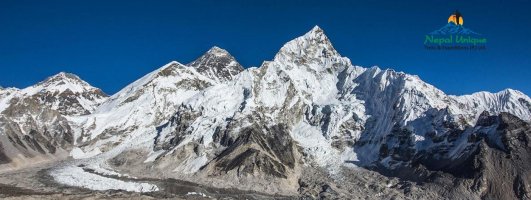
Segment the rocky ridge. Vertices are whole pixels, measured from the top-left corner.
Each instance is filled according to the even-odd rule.
[[[435,196],[447,193],[448,182],[457,181],[455,196],[475,198],[529,198],[529,161],[528,129],[531,116],[531,99],[521,92],[509,89],[496,93],[481,92],[462,96],[448,95],[416,76],[377,67],[367,68],[352,65],[350,60],[337,52],[322,29],[316,26],[307,33],[285,44],[271,61],[266,61],[260,67],[244,69],[227,51],[215,46],[196,60],[186,65],[173,61],[139,79],[108,98],[91,87],[76,87],[85,83],[75,76],[62,73],[27,89],[0,89],[0,106],[3,110],[0,125],[11,128],[16,121],[30,121],[21,110],[30,112],[36,125],[22,131],[4,130],[5,135],[16,135],[20,138],[30,137],[50,153],[54,147],[78,159],[89,160],[92,167],[105,166],[128,174],[139,174],[153,178],[175,178],[207,185],[290,195],[297,194],[314,198],[320,196],[347,198],[350,190],[336,186],[362,167],[388,176],[416,182],[425,182],[423,189],[433,191]],[[10,163],[13,156],[5,149],[18,149],[22,152],[24,147],[12,147],[18,140],[8,138],[2,140],[3,153],[0,157],[4,163]],[[514,183],[510,194],[491,187],[508,181]],[[31,97],[19,106],[8,99],[19,98],[21,91]],[[314,180],[324,180],[318,184],[304,179],[308,173],[321,175]],[[405,182],[403,196],[422,194],[413,192]],[[507,176],[496,177],[494,172],[505,170]],[[40,151],[35,144],[31,154]],[[385,179],[375,175],[369,175],[375,179]],[[44,102],[45,106],[38,106],[36,102]],[[493,160],[503,159],[499,165]],[[31,110],[22,106],[33,105]]]

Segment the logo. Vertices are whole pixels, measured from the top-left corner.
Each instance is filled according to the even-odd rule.
[[[464,22],[463,17],[459,11],[456,11],[448,18],[448,22],[445,26],[426,35],[425,34],[424,44],[425,48],[429,50],[486,50],[487,39],[480,34],[469,29],[463,26]]]

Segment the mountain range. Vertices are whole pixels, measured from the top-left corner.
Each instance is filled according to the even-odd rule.
[[[33,166],[37,163],[52,163],[47,172],[54,182],[65,187],[85,188],[96,191],[118,190],[148,194],[163,192],[165,187],[142,179],[175,179],[215,188],[229,188],[291,198],[360,199],[372,198],[393,199],[529,199],[531,195],[531,143],[531,98],[519,91],[508,89],[496,93],[482,92],[460,96],[448,95],[414,75],[376,67],[366,68],[354,65],[336,51],[322,29],[316,26],[304,35],[286,43],[271,61],[266,61],[259,67],[243,68],[229,52],[214,46],[202,56],[189,64],[172,61],[137,80],[110,96],[72,74],[60,73],[26,89],[0,88],[0,171],[6,174]],[[129,177],[129,182],[118,178]]]

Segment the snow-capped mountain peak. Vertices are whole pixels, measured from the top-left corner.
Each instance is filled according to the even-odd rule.
[[[531,98],[516,90],[509,89],[496,93],[482,92],[461,96],[448,95],[414,75],[376,67],[364,68],[352,65],[349,59],[338,54],[320,27],[316,26],[307,33],[286,43],[271,61],[267,61],[259,68],[244,69],[228,51],[215,46],[194,61],[186,65],[173,61],[155,70],[130,84],[108,99],[97,95],[97,90],[73,74],[59,73],[34,86],[21,90],[8,88],[0,90],[0,111],[6,109],[2,114],[9,118],[9,130],[19,138],[34,130],[42,130],[37,136],[47,136],[49,129],[58,134],[48,140],[60,144],[62,150],[69,151],[74,158],[95,157],[89,160],[93,166],[110,164],[114,166],[152,172],[190,181],[250,189],[259,188],[252,184],[240,184],[248,180],[256,181],[273,180],[283,184],[271,191],[297,191],[300,169],[322,167],[334,177],[340,176],[341,166],[381,166],[389,169],[410,162],[436,163],[441,158],[454,162],[454,156],[467,153],[467,148],[474,147],[474,130],[491,129],[491,125],[474,128],[482,112],[480,124],[488,124],[490,117],[486,113],[498,115],[508,112],[524,120],[531,120]],[[21,124],[32,124],[29,119],[42,123],[19,130]],[[14,148],[25,148],[10,141]],[[15,97],[24,101],[11,101]],[[54,110],[70,116],[64,117]],[[54,148],[47,151],[53,154]]]
[[[76,75],[69,73],[61,72],[52,76],[51,76],[36,84],[23,89],[11,88],[0,90],[0,112],[12,105],[12,104],[23,103],[25,99],[30,99],[39,103],[43,107],[48,107],[64,115],[72,116],[73,115],[84,115],[92,112],[102,103],[107,99],[107,95],[100,89],[92,86]]]
[[[35,85],[25,88],[20,91],[21,98],[30,97],[37,98],[41,103],[49,106],[54,110],[56,110],[65,115],[79,115],[88,114],[95,110],[97,106],[106,100],[107,96],[104,92],[99,89],[92,86],[78,77],[77,75],[61,72],[46,79]]]
[[[455,99],[465,108],[469,110],[468,112],[473,113],[476,119],[484,110],[492,113],[497,114],[501,112],[509,112],[514,115],[522,119],[527,121],[531,120],[531,98],[523,93],[517,90],[511,89],[506,89],[496,93],[484,92],[477,92],[469,95],[455,96],[451,96]]]
[[[199,73],[212,79],[218,82],[222,82],[233,79],[235,75],[239,74],[244,69],[229,52],[221,48],[214,46],[203,55],[194,61],[187,65],[196,69]]]
[[[286,60],[287,61],[293,61],[303,63],[307,61],[307,59],[331,59],[340,57],[339,53],[335,50],[330,41],[321,28],[316,26],[305,34],[285,44],[276,55],[274,59],[276,61]]]
[[[99,89],[92,86],[75,75],[67,73],[61,72],[42,81],[35,85],[22,89],[11,88],[0,90],[0,133],[0,146],[10,149],[5,158],[11,160],[15,163],[33,163],[39,160],[60,157],[68,152],[75,143],[73,135],[73,131],[74,127],[71,120],[92,113],[96,107],[106,100],[107,96]],[[5,138],[24,138],[24,141],[20,140],[12,143],[6,143],[9,139]]]
[[[118,92],[112,96],[95,111],[94,114],[88,117],[84,127],[91,130],[89,135],[81,135],[82,140],[93,139],[98,136],[104,137],[108,137],[117,132],[127,132],[132,130],[136,133],[145,135],[155,133],[155,127],[168,120],[177,110],[181,104],[201,91],[215,84],[219,84],[219,77],[213,77],[215,71],[200,71],[206,67],[197,62],[193,65],[187,66],[175,61],[172,61],[137,80]],[[208,62],[217,58],[215,52],[224,58],[228,56],[222,54],[220,49],[210,51],[205,58],[200,61]],[[121,135],[124,137],[128,135]],[[101,141],[102,144],[106,142]]]
[[[214,46],[210,48],[206,53],[207,54],[212,54],[218,57],[229,56],[230,56],[230,53],[228,51],[217,46]]]
[[[302,36],[305,37],[307,39],[319,41],[324,42],[329,42],[329,41],[327,37],[324,33],[324,30],[320,28],[320,27],[316,25],[308,32],[304,35]]]
[[[76,75],[69,73],[61,72],[48,78],[34,86],[31,86],[35,89],[41,89],[49,91],[60,92],[67,90],[74,92],[82,92],[91,90],[96,89],[90,85],[86,82],[82,80]]]

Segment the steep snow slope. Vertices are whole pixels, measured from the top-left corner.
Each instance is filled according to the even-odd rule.
[[[523,119],[529,119],[529,97],[512,90],[506,95],[485,93],[459,97],[451,96],[422,81],[419,77],[391,70],[382,70],[376,67],[369,69],[353,66],[348,58],[341,57],[319,27],[314,27],[311,31],[283,46],[272,61],[267,61],[259,68],[250,68],[235,76],[241,68],[226,51],[214,47],[203,56],[187,66],[174,62],[146,76],[127,87],[112,97],[87,119],[84,129],[84,141],[92,141],[92,147],[97,147],[106,140],[116,142],[116,134],[142,131],[155,138],[153,153],[147,161],[152,161],[192,142],[200,144],[207,151],[180,162],[197,167],[183,166],[190,172],[198,171],[197,162],[204,163],[215,156],[239,137],[241,129],[256,123],[267,127],[285,123],[291,135],[308,157],[307,162],[330,166],[329,157],[338,160],[332,165],[340,165],[345,162],[367,165],[380,160],[381,145],[395,146],[400,144],[386,140],[398,128],[411,131],[413,153],[429,147],[428,135],[442,136],[450,129],[444,125],[451,122],[461,128],[472,125],[482,111],[488,110],[496,114],[507,110]],[[229,139],[222,141],[217,137]],[[103,134],[102,138],[94,139]],[[188,83],[183,85],[175,83]]]
[[[27,98],[33,98],[37,100],[42,104],[60,112],[61,114],[70,116],[87,114],[95,110],[98,105],[105,101],[107,96],[99,89],[92,86],[75,75],[67,73],[61,72],[35,85],[22,89],[13,88],[1,89],[1,95],[0,112],[9,106],[11,99],[15,97],[18,99]]]
[[[145,145],[151,153],[145,154],[143,165],[155,166],[162,171],[171,171],[170,176],[208,183],[219,181],[229,187],[247,187],[241,184],[231,185],[227,180],[250,183],[259,180],[274,180],[284,188],[272,188],[264,186],[265,190],[272,192],[287,192],[296,188],[292,180],[296,179],[298,170],[309,165],[324,167],[335,174],[341,166],[355,164],[364,166],[381,165],[388,167],[408,163],[423,152],[446,148],[455,149],[446,156],[450,156],[462,153],[458,144],[452,142],[455,134],[469,126],[473,126],[481,112],[487,110],[495,114],[508,111],[523,119],[529,119],[529,97],[513,90],[506,98],[498,97],[504,95],[486,93],[487,98],[480,98],[476,95],[459,97],[447,95],[433,86],[422,81],[419,77],[391,70],[382,70],[376,67],[369,69],[353,66],[348,59],[340,56],[319,27],[315,27],[309,32],[283,46],[272,61],[267,61],[259,68],[248,68],[227,82],[214,83],[181,102],[167,122],[161,124],[153,131],[154,145]],[[302,152],[287,150],[280,156],[270,145],[289,150],[295,143]],[[288,142],[270,141],[266,137],[280,138],[287,135],[291,138],[281,140]],[[299,160],[302,165],[294,164],[284,158]],[[448,142],[438,143],[441,138],[447,138]]]
[[[528,121],[531,120],[530,110],[531,108],[531,99],[526,95],[519,91],[511,89],[507,89],[496,93],[482,92],[478,92],[470,95],[456,96],[451,96],[463,106],[465,107],[461,109],[467,110],[469,113],[474,115],[476,120],[483,111],[487,111],[491,113],[495,113],[508,112],[513,114],[524,120]]]
[[[82,125],[79,141],[85,142],[84,152],[104,151],[110,148],[123,139],[123,135],[135,133],[141,133],[150,138],[154,138],[156,134],[156,127],[168,121],[183,102],[198,94],[205,89],[232,79],[232,76],[242,69],[232,56],[225,51],[215,47],[207,52],[200,58],[187,66],[174,61],[154,71],[131,84],[112,96],[91,115],[84,117],[84,121],[80,121]],[[208,70],[205,65],[216,64],[216,71]]]
[[[18,94],[19,90],[16,88],[1,88],[0,91],[0,112],[1,112],[7,108],[8,107],[9,107],[11,99]]]
[[[58,158],[62,158],[66,156],[74,144],[72,124],[70,118],[90,113],[102,102],[106,99],[106,95],[98,89],[93,87],[75,75],[64,73],[59,73],[35,85],[21,90],[16,88],[0,89],[0,164],[7,164],[6,168],[16,167],[34,163],[40,161]]]
[[[75,75],[67,73],[61,72],[33,86],[21,90],[22,95],[27,96],[33,96],[39,99],[41,103],[51,107],[53,109],[58,111],[64,115],[81,115],[88,114],[94,111],[97,106],[106,100],[107,95],[103,93],[100,89],[93,87]]]
[[[388,152],[386,148],[382,149],[382,145],[400,149],[398,152],[411,151],[405,160],[410,160],[416,152],[422,151],[430,147],[433,143],[432,139],[443,137],[450,131],[474,125],[480,113],[488,111],[495,115],[504,112],[509,112],[525,120],[530,120],[529,115],[531,111],[528,106],[529,98],[521,93],[513,90],[509,90],[494,94],[485,92],[469,96],[449,96],[431,85],[424,82],[418,77],[391,70],[382,70],[374,66],[353,80],[358,85],[352,91],[357,97],[365,102],[366,114],[370,116],[365,126],[365,130],[361,137],[356,150],[363,162],[359,164],[366,165],[382,159],[382,150]],[[394,137],[401,130],[408,131],[408,136],[405,136],[408,144],[399,144]],[[401,145],[410,146],[404,150]]]
[[[96,167],[101,164],[110,164],[122,170],[147,176],[180,178],[205,184],[246,189],[260,188],[265,192],[289,194],[298,191],[298,180],[304,168],[323,168],[334,177],[339,178],[343,167],[367,166],[392,170],[415,163],[421,163],[427,166],[441,162],[451,162],[466,158],[474,148],[468,138],[484,110],[494,115],[507,112],[527,121],[531,119],[531,99],[520,92],[508,89],[498,93],[483,92],[462,96],[448,95],[416,76],[377,67],[365,68],[352,65],[349,59],[341,56],[334,48],[322,29],[316,26],[307,33],[285,44],[271,61],[264,62],[261,67],[243,69],[227,51],[214,47],[188,65],[172,62],[144,76],[104,101],[97,96],[83,95],[86,91],[95,94],[94,89],[86,86],[73,75],[61,74],[35,86],[23,90],[0,89],[0,109],[7,110],[18,95],[36,95],[37,100],[48,103],[59,119],[64,115],[72,115],[64,118],[71,126],[66,138],[77,146],[71,152],[72,157],[85,159]],[[42,94],[72,95],[83,97],[71,106],[62,106],[61,102],[69,102],[70,97],[57,100]],[[61,124],[50,120],[38,119],[46,123]]]
[[[319,124],[322,119],[312,118],[316,112],[333,112],[331,119],[338,119],[340,123],[327,124],[327,128],[317,127],[317,130],[323,130],[328,134],[324,136],[331,140],[337,133],[344,121],[354,124],[353,116],[364,117],[363,109],[360,102],[344,93],[341,100],[337,100],[339,93],[337,84],[339,80],[338,75],[340,70],[353,76],[364,69],[357,67],[350,68],[350,60],[341,57],[337,54],[320,28],[317,27],[305,35],[285,45],[277,55],[274,61],[264,63],[262,67],[249,69],[240,74],[231,82],[208,88],[199,95],[194,96],[190,101],[185,102],[183,107],[189,110],[202,113],[196,117],[188,120],[193,121],[187,126],[183,126],[183,121],[171,123],[169,127],[165,126],[159,138],[168,138],[157,143],[169,142],[175,138],[179,138],[174,146],[179,147],[194,139],[201,140],[206,149],[218,149],[208,147],[215,136],[215,131],[220,131],[227,136],[236,140],[240,134],[239,130],[256,124],[271,126],[282,123],[287,124],[290,128],[299,123],[310,123]],[[311,122],[303,122],[304,112],[307,112],[308,117]],[[176,117],[183,114],[185,110],[178,113]],[[214,144],[216,148],[225,144]],[[304,141],[300,145],[310,145]],[[176,133],[175,129],[181,130],[181,133]],[[204,123],[209,124],[205,126],[198,125]],[[356,131],[342,128],[346,131]],[[303,59],[308,56],[308,60]]]

